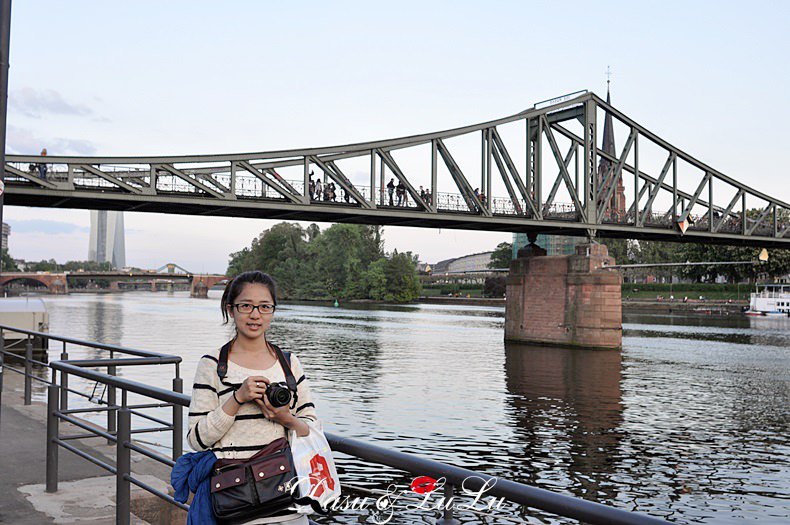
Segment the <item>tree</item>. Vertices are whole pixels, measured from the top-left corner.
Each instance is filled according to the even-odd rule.
[[[417,256],[414,256],[409,252],[398,253],[396,249],[388,259],[384,269],[386,280],[387,291],[385,300],[399,302],[408,302],[417,299],[421,292],[421,285],[416,270],[418,262]]]
[[[506,286],[507,278],[503,276],[498,276],[494,277],[487,277],[484,282],[483,296],[488,297],[495,297],[500,298],[504,296],[506,292]]]
[[[7,272],[16,272],[20,271],[20,270],[17,264],[10,256],[7,248],[2,249],[2,271]]]
[[[383,251],[381,227],[343,224],[336,224],[322,231],[314,224],[305,229],[288,223],[279,223],[252,240],[251,246],[230,254],[227,274],[232,277],[249,270],[262,270],[273,276],[278,283],[281,297],[312,300],[343,299],[369,299],[404,302],[414,300],[421,293],[417,273],[417,258],[410,253],[386,255]]]
[[[491,260],[487,268],[496,269],[500,269],[509,268],[512,257],[512,243],[503,242],[503,243],[498,244],[491,256]]]

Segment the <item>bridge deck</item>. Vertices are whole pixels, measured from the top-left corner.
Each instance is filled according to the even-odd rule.
[[[790,248],[790,204],[741,183],[675,147],[591,93],[584,92],[501,119],[435,133],[341,146],[241,154],[170,157],[64,157],[8,156],[6,164],[6,203],[12,205],[335,222],[513,232],[527,232]],[[596,143],[613,121],[628,133],[621,151]],[[460,156],[469,157],[469,148],[458,149],[456,140],[480,139],[480,164],[471,171]],[[337,186],[335,195],[329,202],[309,189],[319,179]],[[385,181],[397,181],[407,204],[391,207]],[[524,133],[517,146],[505,139],[516,124]],[[47,165],[46,177],[39,177],[40,165]],[[418,156],[426,169],[416,169]],[[403,155],[411,155],[408,169]]]

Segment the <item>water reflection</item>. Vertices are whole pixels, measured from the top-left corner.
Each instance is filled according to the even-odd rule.
[[[620,351],[557,348],[505,343],[508,400],[521,455],[525,460],[519,474],[527,483],[571,490],[574,494],[593,500],[612,500],[617,492],[608,480],[613,472],[612,460],[620,443],[621,434],[617,432],[623,420],[623,410],[621,386],[622,364]]]
[[[745,317],[720,319],[659,315],[626,315],[622,353],[503,344],[503,308],[444,305],[325,305],[285,303],[272,321],[271,340],[298,354],[311,381],[318,411],[329,431],[499,476],[687,523],[753,522],[770,523],[786,521],[790,498],[790,330],[776,323],[755,324]],[[181,371],[188,392],[199,356],[227,342],[230,332],[219,324],[219,294],[210,291],[210,300],[190,299],[184,291],[169,295],[140,292],[111,296],[68,296],[47,298],[52,332],[183,356]],[[382,487],[391,479],[407,485],[411,477],[394,469],[374,467],[341,457],[341,469],[348,481]],[[125,377],[169,388],[173,367],[124,368]],[[393,523],[430,522],[430,514],[405,516]],[[364,517],[354,514],[338,517],[336,523],[356,523]],[[557,521],[520,510],[526,520]],[[478,524],[479,518],[467,515],[461,519]]]
[[[90,302],[89,308],[86,314],[92,321],[87,327],[86,339],[90,341],[100,341],[110,344],[119,344],[122,337],[122,328],[124,324],[124,309],[114,301],[104,300]]]

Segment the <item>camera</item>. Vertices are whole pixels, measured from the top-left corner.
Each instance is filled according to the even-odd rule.
[[[270,383],[267,387],[265,393],[266,396],[273,407],[277,408],[288,405],[291,401],[292,397],[292,393],[285,383],[279,382],[275,383]]]

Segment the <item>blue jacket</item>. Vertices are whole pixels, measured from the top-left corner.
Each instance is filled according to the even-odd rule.
[[[191,491],[195,495],[189,509],[187,520],[187,525],[217,525],[212,509],[210,487],[210,477],[213,466],[217,459],[212,450],[193,453],[187,453],[178,458],[171,472],[171,484],[175,490],[174,499],[182,504],[186,502]]]

